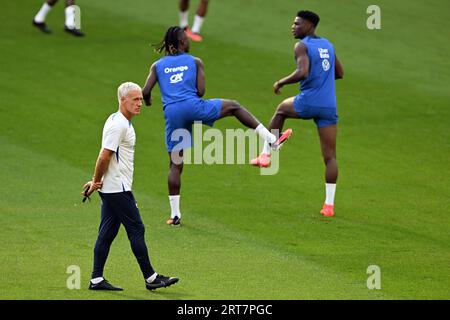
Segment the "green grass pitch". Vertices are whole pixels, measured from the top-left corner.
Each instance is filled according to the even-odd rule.
[[[81,204],[81,185],[91,177],[101,141],[101,131],[106,117],[117,109],[116,87],[125,80],[144,84],[150,64],[158,58],[149,44],[159,42],[168,26],[178,24],[177,1],[141,0],[131,1],[81,0],[83,40],[72,37],[62,31],[64,18],[63,4],[59,2],[46,19],[54,34],[44,36],[30,24],[42,1],[23,0],[2,2],[0,99],[0,173],[0,299],[446,299],[450,299],[450,129],[450,79],[448,2],[444,0],[376,1],[381,9],[381,30],[368,30],[366,9],[373,2],[365,0],[331,1],[212,0],[203,28],[204,43],[191,43],[191,53],[204,59],[207,85],[206,98],[220,97],[238,100],[267,125],[279,101],[298,92],[295,84],[284,88],[282,96],[272,94],[272,83],[293,70],[293,39],[289,30],[296,12],[304,8],[319,12],[321,19],[317,33],[331,39],[345,69],[345,78],[337,83],[339,113],[338,160],[340,171],[336,196],[336,217],[330,220],[319,215],[324,196],[323,166],[314,122],[289,120],[286,126],[294,128],[294,135],[280,153],[281,166],[278,175],[264,176],[248,165],[189,165],[184,170],[181,202],[184,224],[180,229],[165,225],[169,212],[166,182],[168,159],[164,145],[164,122],[159,92],[156,87],[153,106],[133,120],[137,135],[134,190],[146,228],[146,238],[152,263],[161,274],[180,276],[178,285],[152,293],[146,290],[123,227],[112,247],[104,275],[113,283],[126,288],[122,293],[104,293],[87,291],[99,218],[99,199],[96,194],[89,204]],[[66,286],[69,265],[79,265],[81,272],[81,290],[69,290]],[[368,266],[377,264],[381,271],[381,289],[369,290],[366,284]],[[234,119],[228,118],[217,123],[219,130],[243,127]],[[192,2],[191,21],[198,1]]]

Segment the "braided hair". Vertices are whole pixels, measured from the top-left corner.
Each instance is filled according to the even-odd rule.
[[[159,53],[161,54],[164,50],[166,55],[174,55],[178,53],[179,51],[179,35],[183,30],[183,29],[177,26],[172,26],[167,30],[163,40],[158,44],[156,45],[155,52]]]

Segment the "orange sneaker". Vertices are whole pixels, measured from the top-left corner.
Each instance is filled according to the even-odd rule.
[[[324,204],[322,210],[320,212],[323,216],[332,217],[334,216],[334,205],[330,205]]]
[[[280,149],[284,142],[286,142],[291,136],[293,132],[290,128],[285,131],[284,131],[277,141],[274,142],[271,147],[272,147],[272,149],[276,151]]]
[[[186,27],[185,30],[186,35],[191,39],[196,42],[201,42],[203,40],[201,35],[197,33],[192,32],[189,27]]]
[[[270,164],[270,157],[271,155],[266,153],[262,153],[261,155],[256,158],[251,160],[251,165],[256,166],[267,168]]]
[[[177,216],[176,216],[172,219],[173,218],[169,218],[166,222],[166,224],[171,225],[180,225],[181,221],[181,220],[182,219]]]

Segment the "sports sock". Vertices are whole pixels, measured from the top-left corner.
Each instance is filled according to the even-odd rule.
[[[157,273],[155,273],[157,272],[153,273],[154,274],[145,280],[149,283],[151,283],[156,279]]]
[[[173,196],[169,196],[169,200],[171,209],[171,216],[172,220],[175,216],[178,216],[178,218],[181,218],[181,215],[179,207],[180,199],[180,195],[171,195]]]
[[[189,11],[180,11],[179,14],[179,26],[182,28],[188,27],[188,15]]]
[[[260,123],[255,129],[255,132],[268,143],[274,143],[276,140],[276,136],[274,135],[270,132]]]
[[[69,6],[65,8],[65,23],[66,27],[70,29],[74,29],[76,28],[75,23],[75,9],[73,6]]]
[[[268,142],[266,141],[264,141],[264,145],[262,151],[263,154],[271,154],[271,148]]]
[[[44,22],[46,17],[48,13],[52,8],[52,7],[45,2],[39,11],[36,15],[34,19],[35,22],[38,23],[42,23]]]
[[[194,20],[193,26],[192,28],[192,32],[200,34],[200,30],[204,20],[204,17],[201,17],[197,15],[195,15]]]
[[[326,183],[326,197],[325,204],[328,205],[334,205],[334,200],[336,188],[336,184]]]
[[[102,277],[96,277],[98,278],[94,278],[90,280],[92,284],[97,284],[104,280],[104,278]]]

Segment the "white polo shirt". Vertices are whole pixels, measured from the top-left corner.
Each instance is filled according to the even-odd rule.
[[[130,121],[119,111],[109,116],[103,128],[102,143],[102,149],[105,148],[114,152],[113,156],[110,161],[109,166],[103,177],[103,187],[99,190],[103,193],[113,193],[131,191],[134,167],[134,154],[136,137],[134,129]]]

